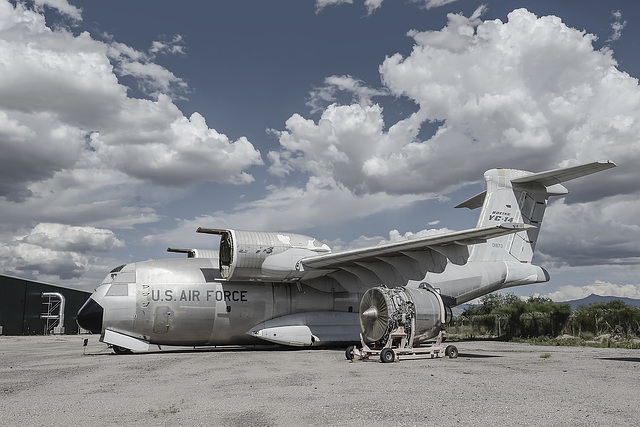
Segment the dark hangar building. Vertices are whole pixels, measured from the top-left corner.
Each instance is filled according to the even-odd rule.
[[[0,300],[0,335],[26,335],[61,334],[78,334],[79,328],[76,322],[76,315],[78,311],[91,294],[90,292],[58,286],[0,274],[0,291],[2,296]]]

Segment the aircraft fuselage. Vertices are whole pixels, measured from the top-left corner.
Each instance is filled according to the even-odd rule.
[[[360,329],[358,318],[358,308],[361,295],[344,292],[323,292],[307,286],[288,283],[249,281],[232,282],[220,280],[217,258],[190,258],[140,262],[125,265],[118,271],[111,272],[90,298],[102,314],[91,321],[87,321],[87,309],[82,308],[78,316],[78,322],[87,329],[104,336],[106,330],[124,334],[152,344],[177,345],[222,345],[267,344],[265,340],[246,333],[261,322],[271,321],[272,325],[279,326],[273,319],[288,318],[287,324],[296,323],[295,314],[299,315],[298,323],[305,324],[310,322],[307,315],[315,313],[334,314],[337,319],[334,326],[343,329],[345,335],[357,339]],[[270,342],[279,342],[276,337]]]

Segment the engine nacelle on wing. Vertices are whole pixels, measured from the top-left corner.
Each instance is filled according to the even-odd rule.
[[[377,287],[367,290],[362,298],[360,306],[360,321],[363,332],[367,339],[384,344],[388,339],[390,334],[396,330],[399,326],[403,326],[407,336],[412,337],[414,346],[426,340],[436,337],[450,319],[450,309],[444,305],[442,298],[433,288],[426,284],[416,288],[395,288]]]
[[[261,232],[225,229],[207,229],[199,228],[198,232],[220,235],[219,265],[222,278],[229,280],[251,280],[294,281],[306,275],[299,261],[306,257],[331,252],[329,246],[311,237],[298,234],[281,232]]]

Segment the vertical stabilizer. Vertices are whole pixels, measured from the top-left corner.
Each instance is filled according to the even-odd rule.
[[[525,223],[536,227],[519,233],[503,236],[474,246],[469,261],[518,261],[522,263],[531,263],[548,198],[552,196],[566,195],[569,191],[560,183],[576,178],[614,167],[615,163],[608,161],[601,161],[573,167],[538,173],[534,173],[513,169],[492,169],[484,173],[487,190],[456,206],[472,209],[483,206],[477,227],[509,223]]]

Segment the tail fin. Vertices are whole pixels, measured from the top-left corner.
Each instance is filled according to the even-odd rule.
[[[537,227],[518,233],[499,237],[473,247],[469,261],[518,261],[524,263],[531,262],[548,198],[565,194],[569,191],[560,183],[614,167],[615,163],[608,161],[601,161],[578,166],[537,173],[511,169],[493,169],[485,172],[484,177],[487,184],[487,190],[456,206],[456,208],[466,207],[472,209],[483,206],[477,227],[507,223],[525,223]]]

